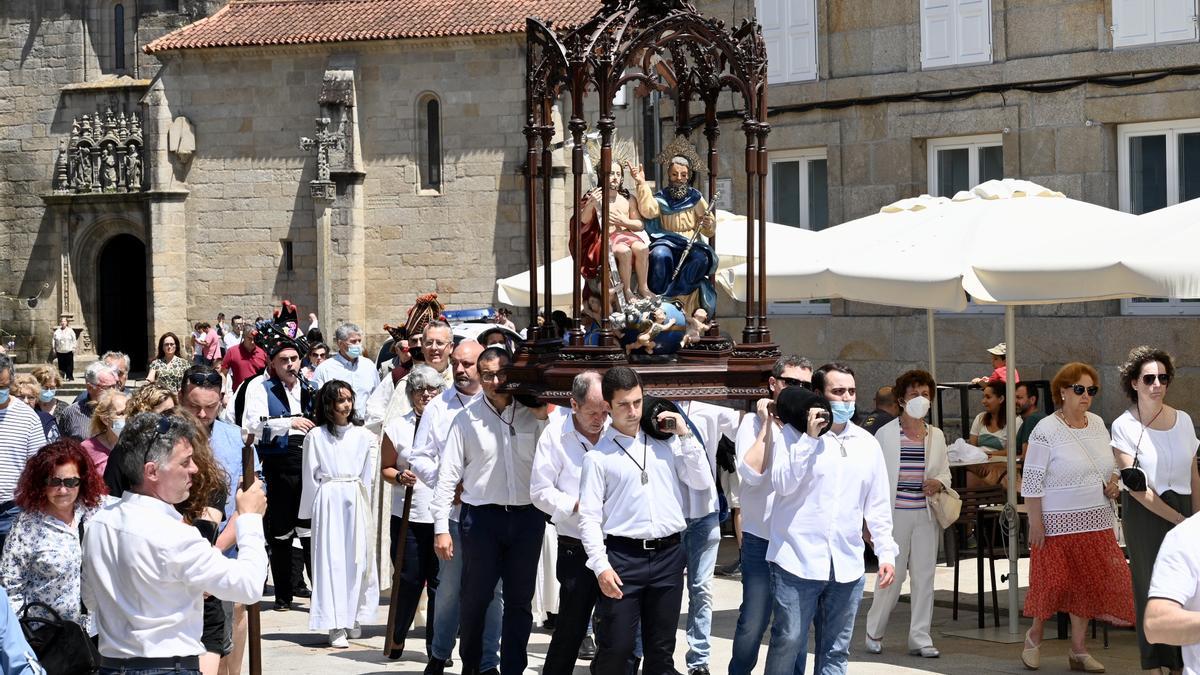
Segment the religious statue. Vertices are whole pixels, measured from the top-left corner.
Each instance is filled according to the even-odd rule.
[[[84,145],[78,145],[75,149],[73,161],[71,183],[72,187],[78,190],[89,190],[92,183],[92,164],[88,146]]]
[[[330,149],[341,147],[344,136],[344,128],[335,133],[328,130],[331,122],[329,117],[315,118],[316,132],[314,138],[304,137],[300,139],[300,148],[307,151],[315,149],[317,153],[317,174],[316,181],[323,182],[330,182]]]
[[[711,238],[715,233],[715,220],[700,191],[690,185],[699,163],[699,158],[691,144],[679,135],[660,156],[667,170],[668,186],[653,193],[645,179],[645,172],[641,166],[632,166],[630,170],[636,185],[636,200],[646,231],[650,235],[649,256],[649,288],[662,297],[679,299],[683,304],[685,317],[691,315],[697,307],[703,307],[709,316],[715,313],[716,293],[710,278],[717,270],[718,258],[713,248],[699,237]]]
[[[704,308],[700,307],[695,309],[688,321],[688,325],[681,346],[685,348],[693,344],[699,343],[702,335],[709,330],[711,324],[707,322],[708,314]]]
[[[117,166],[116,159],[112,151],[111,146],[107,145],[103,147],[101,157],[101,187],[105,190],[115,190],[118,180]]]
[[[136,145],[129,145],[124,162],[125,167],[125,182],[126,186],[129,191],[137,191],[141,189],[142,162]]]
[[[641,331],[636,340],[625,345],[625,349],[627,354],[637,350],[643,350],[647,353],[653,353],[658,347],[655,340],[659,335],[675,326],[675,318],[668,318],[664,309],[660,306],[645,315],[639,328]]]

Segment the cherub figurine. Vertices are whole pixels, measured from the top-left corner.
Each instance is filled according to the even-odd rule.
[[[703,308],[696,308],[688,322],[688,326],[681,345],[685,348],[692,344],[698,343],[702,335],[709,330],[711,324],[707,322],[708,316],[707,311]]]
[[[626,345],[627,354],[639,349],[643,349],[648,353],[653,353],[657,346],[654,340],[659,334],[672,328],[675,324],[674,318],[668,319],[663,308],[659,307],[653,310],[639,328],[643,331],[639,334],[636,340]]]

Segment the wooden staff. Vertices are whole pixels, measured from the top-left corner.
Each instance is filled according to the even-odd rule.
[[[393,562],[393,570],[384,653],[385,657],[390,658],[392,650],[396,648],[394,641],[395,626],[398,619],[398,597],[400,590],[402,570],[406,549],[406,540],[411,506],[413,499],[414,486],[410,485],[405,487],[405,497],[401,523],[396,542],[396,552]]]
[[[250,603],[247,607],[249,669],[250,675],[262,675],[260,610],[259,603]],[[248,490],[253,485],[256,479],[254,468],[254,434],[249,434],[243,447],[242,460],[242,490]]]

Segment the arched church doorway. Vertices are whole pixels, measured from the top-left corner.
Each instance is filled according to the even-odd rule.
[[[142,371],[148,362],[147,269],[146,247],[138,238],[129,234],[119,234],[107,241],[101,250],[97,265],[97,287],[99,328],[97,344],[99,353],[110,351],[122,351],[130,356],[132,371]]]

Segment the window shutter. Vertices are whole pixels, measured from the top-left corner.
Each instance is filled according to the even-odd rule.
[[[815,0],[792,0],[788,5],[788,18],[786,36],[788,55],[788,71],[786,75],[786,81],[800,81],[818,79],[817,65]]]
[[[1148,44],[1154,43],[1154,6],[1155,0],[1113,0],[1113,47],[1118,48]]]
[[[988,63],[991,59],[990,0],[957,0],[956,15],[956,64],[976,63]]]
[[[787,80],[788,64],[788,51],[785,46],[786,28],[785,30],[786,12],[785,0],[756,0],[757,13],[758,21],[761,27],[768,58],[768,82],[783,82]]]
[[[935,68],[953,65],[955,56],[954,41],[954,0],[922,0],[921,9],[921,48],[923,68]]]
[[[1196,0],[1153,0],[1154,10],[1154,41],[1158,43],[1188,41],[1193,41],[1197,40],[1196,7]]]

